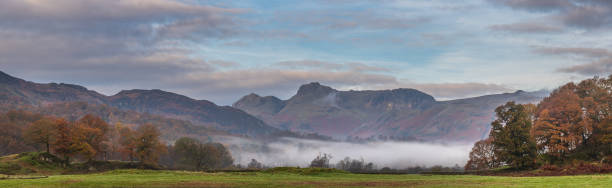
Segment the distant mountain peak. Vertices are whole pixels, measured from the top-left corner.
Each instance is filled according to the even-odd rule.
[[[300,86],[297,93],[297,96],[309,96],[314,95],[312,96],[326,95],[330,93],[335,92],[336,90],[328,86],[322,85],[318,82],[311,82],[311,83]]]
[[[0,83],[6,83],[4,84],[15,83],[21,81],[21,79],[17,78],[7,74],[2,71],[0,71]]]
[[[121,95],[140,94],[164,94],[175,95],[179,95],[174,93],[165,91],[158,89],[131,89],[129,90],[122,90],[118,93],[115,95],[119,96]]]
[[[250,93],[249,95],[244,96],[244,98],[254,99],[261,98],[263,98],[259,95],[254,93]]]
[[[83,91],[87,91],[89,90],[85,87],[79,85],[71,84],[61,83],[57,85],[65,87],[67,87],[78,90]]]

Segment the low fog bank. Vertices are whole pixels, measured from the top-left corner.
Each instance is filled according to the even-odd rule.
[[[308,166],[315,157],[321,153],[331,154],[333,158],[330,160],[330,164],[335,164],[346,157],[354,159],[363,159],[367,162],[371,162],[375,164],[377,168],[389,167],[400,169],[411,167],[420,166],[430,167],[436,165],[440,165],[450,167],[457,165],[462,166],[466,163],[471,146],[466,144],[442,144],[411,142],[400,142],[392,141],[382,142],[358,143],[327,141],[310,140],[291,138],[281,138],[275,141],[265,143],[247,139],[232,137],[224,137],[222,142],[228,144],[236,164],[247,165],[251,159],[255,159],[267,166],[297,166],[304,167]]]

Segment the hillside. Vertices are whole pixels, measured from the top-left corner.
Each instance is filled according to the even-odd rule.
[[[508,101],[516,101],[520,103],[532,103],[541,100],[544,94],[519,91],[512,93],[508,93],[447,101],[436,101],[432,96],[414,89],[400,89],[372,91],[339,91],[327,86],[316,83],[310,83],[301,86],[296,94],[288,100],[281,100],[273,96],[262,97],[255,94],[247,95],[232,105],[262,119],[267,123],[278,128],[302,132],[313,132],[341,139],[351,137],[367,138],[372,137],[389,138],[405,140],[415,139],[429,141],[465,141],[469,142],[483,138],[488,132],[490,123],[494,117],[494,108]]]
[[[169,92],[158,90],[132,90],[122,91],[115,95],[111,96],[106,96],[81,86],[69,84],[58,84],[54,83],[44,84],[30,82],[25,80],[13,77],[0,71],[0,111],[4,112],[14,109],[45,107],[51,105],[68,102],[83,102],[89,105],[104,106],[116,108],[120,110],[147,114],[160,115],[176,119],[190,121],[195,125],[217,130],[226,131],[232,134],[255,136],[255,137],[269,134],[278,131],[277,129],[267,125],[262,121],[238,109],[226,106],[219,106],[209,101],[192,99],[185,96]],[[64,114],[56,114],[54,115],[64,116]],[[87,113],[91,111],[84,111]]]

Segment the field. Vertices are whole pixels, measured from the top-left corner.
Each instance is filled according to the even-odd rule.
[[[562,176],[546,177],[513,177],[491,176],[457,175],[389,175],[353,174],[340,172],[296,171],[241,172],[228,172],[212,173],[177,171],[129,170],[116,170],[107,172],[93,174],[71,175],[55,175],[40,179],[10,179],[0,180],[0,187],[505,187],[509,186],[526,187],[608,187],[612,186],[612,174],[600,175]]]

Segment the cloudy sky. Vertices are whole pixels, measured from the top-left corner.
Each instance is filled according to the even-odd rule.
[[[0,5],[0,71],[35,82],[59,82],[79,84],[110,96],[123,89],[161,89],[186,95],[198,99],[207,99],[222,105],[228,105],[250,92],[286,98],[294,94],[299,85],[315,81],[340,89],[387,89],[405,87],[422,90],[441,100],[520,90],[551,89],[563,83],[599,75],[605,76],[612,72],[612,45],[612,0],[470,0],[466,1],[446,0],[401,1],[389,0],[319,0],[309,1],[277,0],[248,1],[174,0],[1,0]]]

